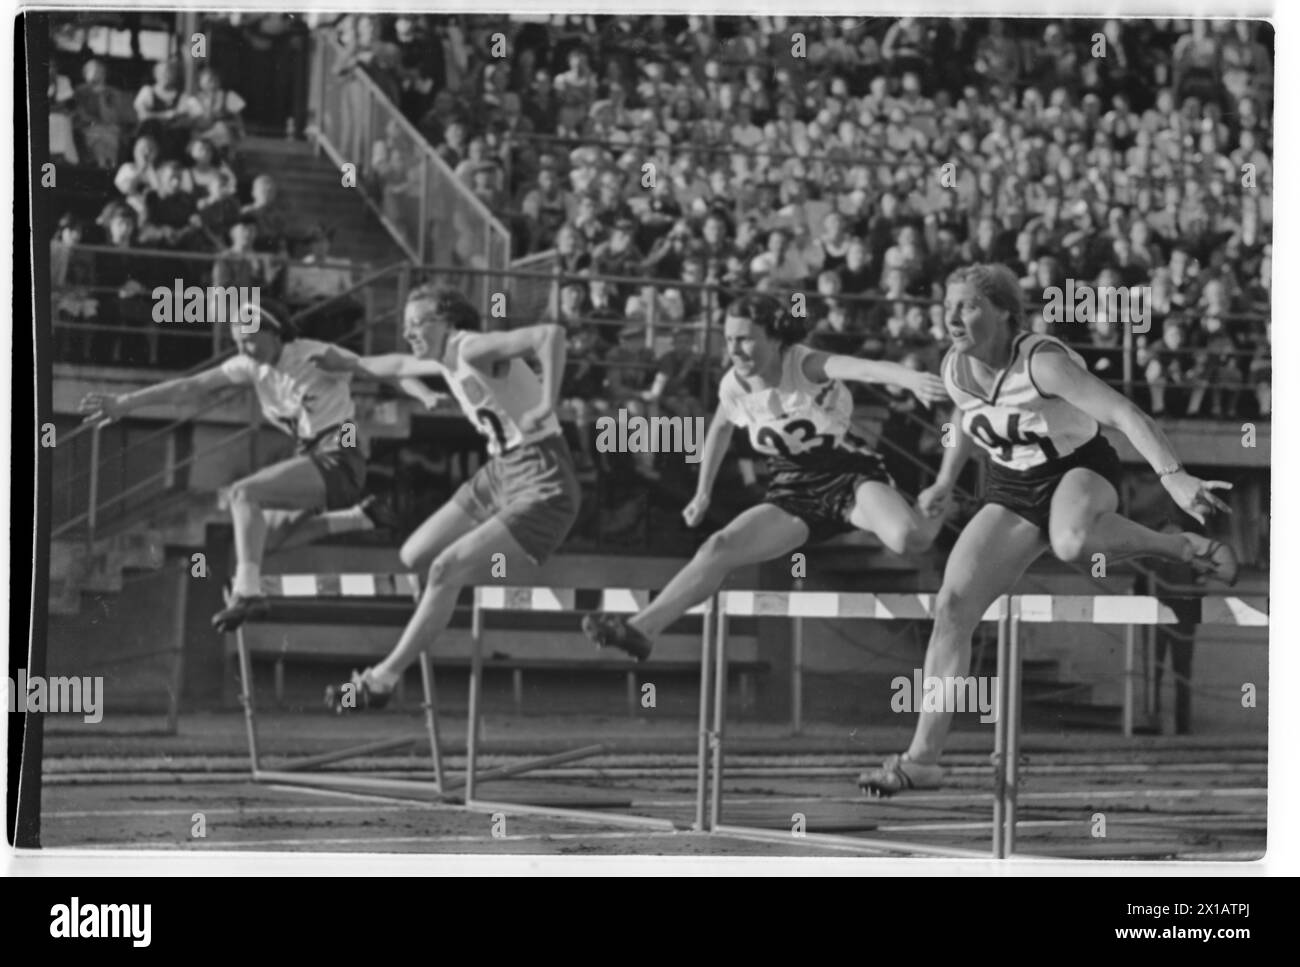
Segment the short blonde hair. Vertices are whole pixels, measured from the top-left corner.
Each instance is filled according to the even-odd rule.
[[[1010,325],[1013,330],[1021,328],[1025,311],[1022,292],[1017,278],[1011,269],[1000,263],[985,263],[961,267],[952,272],[947,280],[947,284],[970,284],[994,306],[1008,312]]]

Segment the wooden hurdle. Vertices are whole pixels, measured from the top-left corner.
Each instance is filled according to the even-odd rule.
[[[494,612],[512,611],[577,612],[576,598],[583,592],[576,589],[562,588],[485,586],[475,588],[473,630],[473,658],[470,683],[470,719],[468,736],[465,805],[485,811],[513,811],[555,816],[592,815],[590,811],[527,804],[487,801],[477,798],[477,783],[486,777],[476,771],[478,732],[475,720],[481,686],[481,645],[484,614]],[[703,617],[701,652],[701,710],[697,748],[697,795],[695,820],[690,829],[697,832],[704,830],[704,791],[708,781],[706,752],[710,739],[705,729],[709,679],[710,619],[716,609],[716,596],[686,613]],[[652,594],[648,590],[621,588],[585,592],[599,596],[595,610],[610,613],[635,614],[649,604]],[[667,819],[601,812],[599,816],[604,820],[620,825],[672,830],[679,827]],[[525,765],[529,770],[553,763],[558,757],[548,757]],[[568,758],[578,758],[584,750],[575,750]],[[587,756],[603,750],[603,746],[595,746]],[[724,677],[722,688],[725,693],[726,681]]]
[[[1014,853],[1020,748],[1021,688],[1021,623],[1072,622],[1104,625],[1132,625],[1176,623],[1172,610],[1151,596],[1110,596],[1005,595],[997,600],[980,619],[998,625],[996,709],[993,766],[992,856],[1005,859]],[[796,591],[723,591],[719,596],[716,630],[716,677],[726,681],[726,629],[729,616],[780,616],[798,622],[805,618],[894,620],[934,618],[934,594],[876,594]],[[713,833],[767,841],[788,842],[791,834],[723,822],[724,738],[727,694],[723,688],[714,695],[712,789],[709,829]],[[988,858],[989,853],[903,841],[803,832],[802,840],[872,853],[883,852],[959,858]],[[1266,600],[1257,598],[1224,597],[1202,599],[1202,625],[1268,625]]]
[[[1003,859],[1015,853],[1018,790],[1020,771],[1020,730],[1023,701],[1020,684],[1022,644],[1020,630],[1023,623],[1074,623],[1134,626],[1178,623],[1172,609],[1153,596],[1017,595],[1011,599],[1009,619],[1005,624],[1006,648],[1001,646],[1001,627],[997,674],[999,679],[997,723],[1006,731],[1006,751],[996,764],[1002,774],[995,779],[995,806],[999,804],[1002,823],[1000,836],[995,829],[995,855]],[[1202,597],[1200,625],[1267,627],[1269,620],[1266,597]],[[1133,662],[1131,651],[1133,635],[1126,635],[1126,694],[1130,693]]]
[[[254,780],[328,788],[332,787],[434,799],[485,812],[502,811],[600,820],[611,824],[672,831],[681,827],[671,820],[536,803],[500,802],[481,798],[479,787],[484,782],[518,777],[534,771],[594,756],[607,750],[604,744],[594,744],[484,771],[477,769],[481,740],[484,627],[487,614],[506,611],[578,612],[577,599],[584,595],[592,610],[633,614],[649,603],[652,591],[626,588],[584,590],[567,588],[488,586],[474,588],[465,773],[459,777],[449,777],[443,769],[432,659],[427,651],[420,654],[423,717],[432,760],[433,781],[311,774],[313,769],[360,756],[407,747],[421,740],[421,736],[410,735],[294,759],[273,770],[263,768],[258,749],[251,657],[242,627],[235,632],[251,770]],[[286,574],[262,577],[262,589],[274,612],[275,601],[360,599],[419,600],[420,582],[415,574]],[[707,783],[705,754],[709,744],[704,713],[709,682],[710,619],[716,606],[713,598],[688,613],[703,616],[700,735],[698,745],[700,793],[697,797],[694,831],[704,830],[704,789]]]

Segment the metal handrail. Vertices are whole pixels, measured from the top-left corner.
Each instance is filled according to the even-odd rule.
[[[511,247],[511,235],[509,230],[482,201],[458,178],[425,137],[396,106],[363,69],[354,66],[349,82],[360,84],[371,101],[382,106],[387,120],[395,121],[424,162],[432,165],[488,227],[489,238],[494,234],[503,241],[507,260]],[[318,58],[322,87],[328,84],[324,79],[332,74],[338,62],[346,56],[346,52],[335,36],[328,32],[323,35],[324,47],[330,54],[328,69],[324,57]],[[318,144],[337,163],[349,162],[358,163],[363,159],[344,158],[339,148],[317,122],[308,129]],[[418,261],[424,251],[427,226],[422,217],[414,253],[406,241],[381,217],[382,222],[400,246]],[[363,187],[363,196],[369,197]],[[423,213],[424,201],[422,197],[421,207]]]
[[[199,453],[193,454],[145,477],[101,503],[91,503],[86,511],[66,521],[51,531],[51,537],[56,538],[84,521],[88,523],[90,530],[89,540],[93,541],[99,512],[131,495],[144,489],[155,481],[166,477],[177,470],[188,466],[198,460],[224,448],[231,443],[245,438],[258,431],[261,427],[255,425],[243,427]],[[96,432],[103,428],[97,427]]]
[[[64,444],[88,432],[92,434],[91,461],[88,469],[61,481],[56,492],[65,492],[77,481],[89,476],[87,510],[61,523],[52,533],[57,536],[85,521],[90,524],[90,540],[93,540],[95,525],[99,511],[182,467],[189,465],[196,458],[226,445],[232,440],[247,437],[259,428],[257,423],[198,454],[168,466],[100,504],[98,499],[99,477],[103,464],[99,457],[101,431],[113,420],[86,420],[62,439]],[[197,409],[132,443],[117,453],[114,458],[120,460],[129,452],[136,451],[144,444],[168,435],[197,417],[229,402],[234,395],[223,389],[213,394],[214,398]],[[404,272],[406,263],[395,263],[371,274],[344,292],[296,314],[290,320],[295,323],[318,312],[325,311],[333,303],[392,274]],[[367,332],[390,319],[397,310],[390,309],[355,326],[339,338],[346,339]],[[177,378],[184,378],[206,370],[235,353],[231,349],[193,367]]]
[[[296,325],[303,319],[332,307],[334,301],[342,299],[381,280],[388,274],[401,272],[407,265],[403,262],[397,262],[380,269],[322,303],[311,306],[290,317],[290,322]],[[228,358],[235,353],[233,349],[227,349],[187,369],[173,378],[183,378],[197,374]],[[90,430],[94,426],[93,421],[87,421],[71,431],[61,439],[64,444]],[[380,320],[376,319],[345,334],[344,339],[363,331],[370,325]],[[194,416],[207,410],[197,410],[192,416],[177,422],[186,422]],[[119,327],[115,331],[132,335],[132,330],[125,330]]]

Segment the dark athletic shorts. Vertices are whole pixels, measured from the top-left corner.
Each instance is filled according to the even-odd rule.
[[[824,466],[817,469],[795,468],[778,469],[769,483],[764,502],[772,504],[807,524],[810,531],[808,543],[817,543],[856,529],[849,519],[854,507],[857,488],[864,482],[876,481],[894,486],[881,458],[873,454],[862,454],[840,451]]]
[[[325,510],[332,510],[349,507],[357,503],[363,494],[366,474],[366,460],[361,448],[359,439],[352,440],[353,446],[341,446],[341,428],[333,428],[319,435],[315,441],[300,441],[298,451],[300,457],[305,456],[316,466],[325,483],[326,499]]]
[[[1118,490],[1121,468],[1118,455],[1107,439],[1100,434],[1067,456],[1025,471],[1018,471],[1003,467],[993,462],[989,462],[985,496],[986,502],[1004,507],[1038,526],[1045,536],[1048,532],[1052,498],[1061,480],[1068,471],[1080,467],[1095,471]]]
[[[500,519],[531,560],[540,565],[563,543],[577,519],[581,503],[581,491],[574,471],[571,453],[561,435],[557,434],[492,458],[468,481],[457,490],[451,500],[480,525],[493,518]]]

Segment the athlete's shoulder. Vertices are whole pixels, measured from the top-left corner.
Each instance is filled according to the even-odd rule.
[[[1040,380],[1045,367],[1049,369],[1058,365],[1072,366],[1086,370],[1087,368],[1081,356],[1060,339],[1044,334],[1030,333],[1022,351],[1025,362],[1025,372],[1035,391],[1045,399],[1054,399],[1056,395],[1043,390]]]

